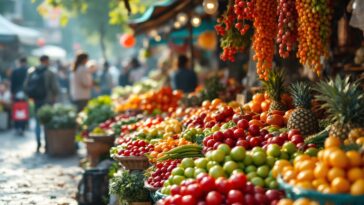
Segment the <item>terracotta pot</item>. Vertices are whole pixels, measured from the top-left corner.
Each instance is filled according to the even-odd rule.
[[[74,129],[51,129],[45,128],[46,153],[51,155],[58,156],[65,156],[74,154],[76,152],[75,141],[76,130]]]
[[[90,166],[93,167],[97,165],[100,161],[100,159],[102,156],[109,155],[111,147],[113,146],[113,143],[105,142],[107,143],[100,141],[96,141],[92,139],[85,139],[84,143],[85,142],[87,150],[87,157],[90,163]]]

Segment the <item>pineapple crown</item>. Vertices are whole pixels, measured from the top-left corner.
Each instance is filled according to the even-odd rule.
[[[295,107],[302,107],[308,109],[312,108],[311,107],[312,93],[312,88],[310,84],[306,82],[298,82],[291,84],[291,86],[289,88],[290,93],[293,99],[293,104],[294,102]]]
[[[281,98],[281,95],[284,91],[284,73],[282,70],[278,69],[273,69],[269,72],[268,76],[268,80],[263,82],[264,89],[265,89],[272,100],[280,102]]]
[[[342,124],[351,123],[362,125],[364,121],[364,91],[360,87],[360,81],[351,81],[350,76],[343,78],[337,75],[335,79],[330,79],[332,80],[318,82],[316,87],[314,89],[319,93],[316,97],[316,99],[322,102],[321,108],[326,110],[328,115],[329,120],[334,123],[337,122]]]

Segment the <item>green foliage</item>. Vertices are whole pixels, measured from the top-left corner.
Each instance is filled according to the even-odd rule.
[[[308,109],[312,108],[311,107],[312,93],[312,89],[310,84],[306,82],[296,82],[291,85],[289,89],[290,93],[293,98],[293,100],[295,107],[302,107]]]
[[[271,70],[268,75],[268,79],[267,81],[263,81],[263,84],[265,89],[268,93],[271,98],[275,101],[280,102],[281,98],[281,95],[284,91],[284,73],[282,69],[277,69],[277,68]]]
[[[350,77],[341,78],[338,74],[335,79],[333,79],[326,81],[320,81],[314,89],[320,94],[316,96],[318,101],[322,102],[321,108],[327,111],[328,117],[332,123],[338,122],[342,124],[351,123],[362,125],[364,121],[364,91],[361,89],[359,81],[351,81]]]
[[[108,96],[101,96],[96,98],[89,101],[87,105],[84,109],[79,115],[77,120],[82,129],[86,129],[91,130],[98,126],[101,123],[112,117],[114,117],[115,114],[112,107],[112,101],[110,97]]]
[[[139,171],[135,171],[131,172],[126,170],[119,170],[113,177],[110,181],[109,190],[110,194],[114,194],[118,196],[123,203],[132,202],[142,202],[149,201],[149,191],[144,188],[144,177],[143,172]]]
[[[50,129],[60,129],[75,128],[76,126],[76,111],[74,107],[70,105],[55,104],[54,106],[48,105],[43,106],[38,112],[37,114],[41,123],[46,127]]]

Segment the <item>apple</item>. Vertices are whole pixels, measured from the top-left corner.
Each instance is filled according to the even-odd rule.
[[[227,138],[234,138],[234,133],[232,129],[228,129],[223,132],[225,140]]]
[[[292,136],[291,139],[292,142],[297,145],[297,144],[305,142],[304,141],[304,140],[302,136],[298,134],[296,134]]]
[[[230,146],[230,147],[234,147],[236,143],[236,141],[232,138],[226,138],[224,141],[224,143]]]
[[[235,139],[244,138],[245,136],[244,130],[242,128],[238,128],[234,130],[234,137]]]
[[[218,131],[216,132],[212,135],[214,140],[218,142],[222,142],[223,141],[225,136],[221,131]]]
[[[258,136],[260,134],[260,130],[258,126],[256,125],[250,125],[248,130],[250,134],[254,136]]]
[[[299,136],[300,132],[298,129],[292,129],[288,131],[288,138],[290,141],[293,136],[298,134]]]
[[[249,123],[248,120],[244,119],[242,119],[238,121],[237,126],[239,128],[241,128],[245,130],[249,127]]]

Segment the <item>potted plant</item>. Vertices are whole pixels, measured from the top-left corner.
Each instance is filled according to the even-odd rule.
[[[120,200],[120,205],[149,205],[151,204],[149,196],[149,191],[144,188],[144,175],[142,171],[136,171],[120,170],[114,174],[113,178],[111,178],[109,191],[110,193],[118,196]]]
[[[55,104],[54,106],[49,105],[45,105],[39,110],[37,114],[40,121],[44,126],[45,130],[46,152],[51,155],[57,155],[61,156],[74,154],[76,150],[75,147],[76,123],[76,111],[74,107],[70,105]]]

